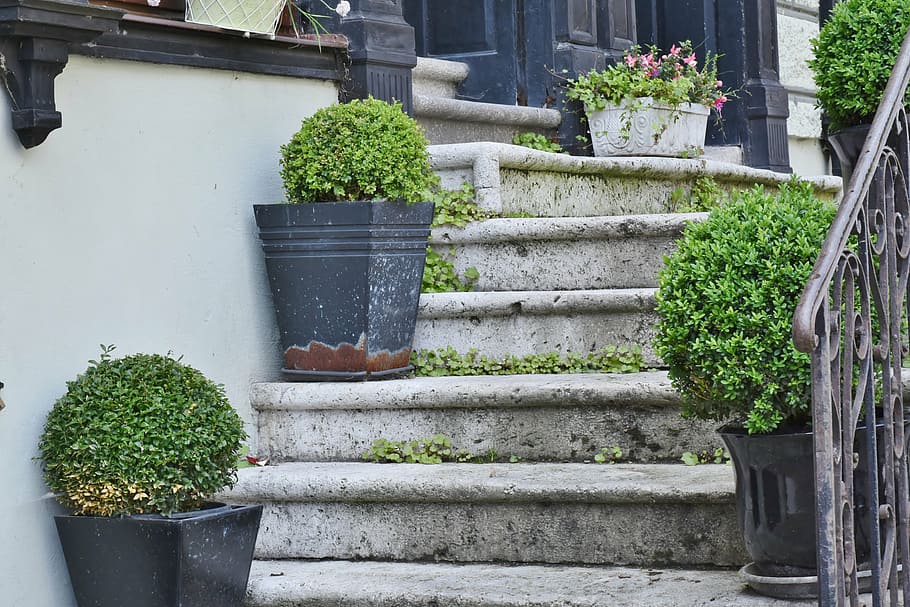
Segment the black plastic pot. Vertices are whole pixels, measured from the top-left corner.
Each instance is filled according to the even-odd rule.
[[[731,455],[736,474],[736,497],[738,516],[746,548],[760,575],[784,577],[816,575],[815,498],[815,483],[813,435],[807,432],[748,435],[744,430],[726,425],[718,431]],[[856,448],[861,455],[854,473],[854,513],[857,560],[861,563],[868,560],[870,552],[868,533],[870,522],[863,495],[869,468],[864,449]],[[858,444],[864,441],[865,429],[859,428],[856,435]]]
[[[77,603],[82,607],[242,607],[263,506],[218,506],[169,518],[154,515],[118,517],[56,516],[55,520]]]
[[[871,126],[867,124],[845,128],[831,133],[827,137],[836,155],[841,167],[841,172],[845,187],[851,176]]]
[[[433,203],[373,202],[354,202],[254,205],[284,352],[284,373],[287,379],[301,381],[367,379],[399,375],[411,369],[409,361],[414,334],[428,237],[433,216]]]

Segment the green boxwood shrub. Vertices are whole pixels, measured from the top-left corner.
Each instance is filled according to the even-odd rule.
[[[48,416],[39,445],[47,485],[74,514],[102,516],[183,511],[199,508],[206,497],[236,481],[236,464],[245,435],[240,418],[228,402],[222,387],[206,379],[199,371],[169,356],[140,354],[113,359],[106,348],[98,361],[91,361],[86,371],[67,384],[67,392],[57,401]]]
[[[893,68],[902,40],[910,25],[910,3],[906,0],[844,0],[835,5],[829,18],[813,43],[814,58],[808,62],[815,74],[818,101],[828,114],[832,130],[871,122]]]
[[[810,364],[808,355],[797,351],[792,343],[791,324],[797,302],[809,276],[835,212],[833,205],[817,200],[809,184],[794,181],[781,186],[779,193],[767,193],[760,188],[734,193],[729,201],[711,213],[705,222],[691,225],[660,274],[656,308],[660,316],[654,348],[666,363],[674,386],[682,395],[684,416],[720,421],[736,420],[751,433],[767,433],[784,424],[806,424],[810,413]]]
[[[428,193],[438,182],[430,166],[426,138],[415,120],[405,114],[398,103],[391,105],[383,101],[370,98],[322,108],[303,121],[300,129],[281,150],[280,170],[289,202],[348,201],[375,199],[417,201],[428,200]]]

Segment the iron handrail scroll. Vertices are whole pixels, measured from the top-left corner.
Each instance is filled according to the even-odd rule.
[[[901,46],[900,53],[835,218],[798,305],[793,322],[793,335],[796,348],[811,355],[811,384],[816,486],[816,517],[819,605],[826,607],[859,607],[861,592],[870,592],[874,607],[910,605],[910,581],[900,579],[910,572],[908,476],[901,368],[907,349],[907,284],[910,265],[910,221],[908,117],[903,102],[910,75],[910,33]],[[868,574],[869,590],[857,581]]]

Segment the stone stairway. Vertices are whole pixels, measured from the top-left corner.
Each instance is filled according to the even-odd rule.
[[[446,227],[434,230],[430,241],[437,252],[452,251],[456,269],[483,268],[475,292],[434,294],[422,296],[414,348],[437,349],[450,345],[463,352],[472,347],[489,356],[522,355],[537,352],[593,352],[606,345],[639,345],[648,364],[659,365],[650,343],[653,339],[656,274],[687,222],[699,219],[703,214],[667,214],[675,198],[685,197],[700,177],[709,177],[726,190],[751,188],[757,185],[773,188],[791,176],[721,162],[664,158],[585,158],[542,152],[508,144],[488,143],[431,145],[432,162],[445,187],[456,189],[466,182],[473,185],[479,205],[505,215],[533,215],[535,219],[491,219],[458,229]],[[820,176],[811,180],[818,196],[832,200],[839,195],[840,179]]]
[[[258,455],[270,457],[270,466],[241,469],[239,483],[223,498],[235,503],[254,502],[265,506],[247,602],[248,607],[365,607],[748,606],[809,605],[759,597],[744,587],[735,570],[747,560],[734,516],[732,467],[721,465],[683,466],[681,453],[711,451],[721,444],[711,424],[680,419],[678,398],[660,368],[637,373],[419,378],[360,383],[261,383],[251,387],[251,400],[258,417]],[[537,218],[487,220],[461,228],[438,228],[432,234],[433,247],[452,255],[457,269],[476,267],[481,275],[473,292],[422,296],[415,348],[476,348],[489,355],[541,352],[591,352],[608,345],[640,345],[649,364],[660,365],[650,346],[656,273],[687,223],[703,215],[666,213],[672,192],[691,189],[697,176],[709,175],[726,188],[779,183],[790,177],[707,160],[571,158],[497,143],[433,145],[434,165],[448,187],[472,182],[482,205],[499,212],[529,214]],[[483,463],[426,465],[364,463],[359,457],[378,438],[411,439],[445,433],[456,447],[490,457]],[[428,107],[427,98],[444,95],[453,101],[459,66],[438,64],[436,89],[417,88],[415,108]],[[820,196],[837,197],[840,180],[820,178],[813,182]],[[593,464],[596,454],[615,445],[623,450],[618,464]]]

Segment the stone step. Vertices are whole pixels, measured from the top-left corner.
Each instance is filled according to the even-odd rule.
[[[474,291],[529,291],[657,287],[657,275],[665,256],[675,251],[675,243],[688,223],[707,217],[704,213],[683,213],[575,218],[493,219],[469,224],[462,228],[445,226],[432,230],[431,241],[434,250],[452,260],[459,274],[472,266],[479,271],[480,277],[474,286]]]
[[[234,503],[263,503],[264,511],[256,549],[257,558],[360,559],[422,561],[708,566],[739,566],[746,562],[734,506],[732,466],[719,465],[619,464],[380,464],[331,462],[327,463],[291,463],[243,469],[234,488],[219,498]]]
[[[254,561],[251,573],[246,607],[612,607],[808,607],[816,605],[815,601],[773,599],[760,596],[745,588],[736,570],[693,570],[656,568],[552,566],[530,565],[506,566],[493,564],[402,563],[363,561],[285,561]]]
[[[470,144],[477,141],[511,143],[515,135],[526,132],[532,132],[554,137],[562,118],[561,113],[552,109],[487,103],[430,95],[414,94],[413,99],[414,117],[421,126],[431,144]]]
[[[757,184],[773,187],[790,179],[791,175],[703,159],[624,157],[600,158],[578,157],[549,153],[501,143],[430,145],[432,163],[444,187],[456,189],[466,182],[474,185],[478,203],[485,208],[503,214],[529,214],[536,217],[569,217],[664,213],[668,211],[672,193],[677,190],[689,192],[698,176],[712,176],[721,187],[729,189],[750,189]],[[835,176],[807,177],[820,197],[833,200],[840,198],[841,180]]]
[[[504,460],[516,455],[523,461],[591,461],[603,448],[620,446],[623,462],[679,461],[684,452],[712,451],[722,444],[715,432],[716,423],[681,419],[679,396],[671,386],[665,371],[622,374],[588,374],[424,377],[376,382],[328,383],[257,383],[251,387],[251,403],[258,413],[260,454],[274,461],[358,461],[376,439],[411,440],[444,434],[459,448],[479,456],[493,451]]]
[[[469,69],[467,64],[460,62],[421,57],[418,57],[416,67],[412,70],[413,86],[413,95],[429,96],[453,99],[457,96],[457,87],[468,77]]]
[[[515,135],[525,132],[534,132],[553,138],[562,119],[559,110],[487,103],[457,99],[457,88],[468,75],[468,66],[464,63],[418,57],[418,63],[413,72],[414,82],[413,106],[415,117],[424,130],[429,141],[434,144],[468,143],[479,141],[511,143]]]
[[[640,346],[646,365],[659,365],[651,344],[657,320],[653,288],[622,289],[529,291],[500,291],[421,294],[413,345],[415,349],[443,349],[450,346],[462,354],[473,348],[490,357],[501,358],[509,354],[520,356],[533,353],[595,352],[606,346]]]

